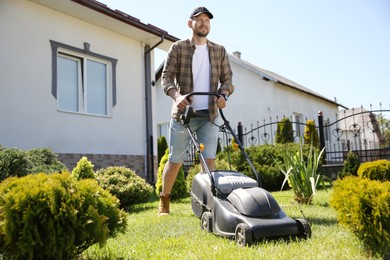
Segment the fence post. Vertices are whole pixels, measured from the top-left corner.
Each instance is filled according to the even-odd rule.
[[[243,140],[243,126],[241,121],[238,122],[237,130],[238,134],[237,135],[239,140],[242,145],[244,145]]]
[[[324,112],[320,111],[318,113],[318,122],[319,126],[318,127],[319,131],[320,145],[321,151],[325,146],[325,139],[324,134],[323,117],[323,113]]]

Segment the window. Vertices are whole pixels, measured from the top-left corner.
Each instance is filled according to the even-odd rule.
[[[116,105],[115,70],[117,60],[94,53],[89,50],[89,44],[84,43],[84,49],[80,49],[66,45],[57,42],[51,41],[52,49],[52,78],[52,94],[57,100],[57,108],[61,111],[103,116],[110,116],[112,107]]]
[[[293,116],[293,129],[295,133],[295,136],[299,138],[302,137],[302,133],[303,131],[301,130],[302,126],[301,120],[302,116],[301,114],[294,113]]]
[[[169,137],[169,123],[162,123],[164,124],[159,124],[158,127],[158,135],[159,137],[164,136],[167,140]]]

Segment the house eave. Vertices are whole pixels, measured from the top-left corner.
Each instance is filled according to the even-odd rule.
[[[94,0],[64,0],[60,1],[44,0],[30,0],[30,1],[87,22],[108,30],[139,41],[148,45],[153,45],[160,40],[163,35],[165,41],[157,48],[167,51],[173,42],[177,41],[178,39],[167,32],[153,25],[143,23],[138,19],[119,10],[113,10],[104,4]]]

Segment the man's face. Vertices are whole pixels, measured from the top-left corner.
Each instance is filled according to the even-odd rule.
[[[192,29],[194,33],[195,34],[200,37],[206,37],[208,34],[210,30],[210,20],[207,14],[201,14],[193,18],[189,21],[189,25]]]

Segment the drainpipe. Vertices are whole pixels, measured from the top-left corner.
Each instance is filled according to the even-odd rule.
[[[153,146],[154,142],[153,137],[152,103],[151,82],[152,82],[151,75],[151,57],[150,52],[164,41],[164,36],[162,35],[160,40],[158,43],[151,47],[149,45],[145,45],[144,49],[145,75],[145,102],[146,124],[146,156],[145,161],[146,175],[146,179],[149,183],[153,184],[155,183],[154,178],[154,155]]]

